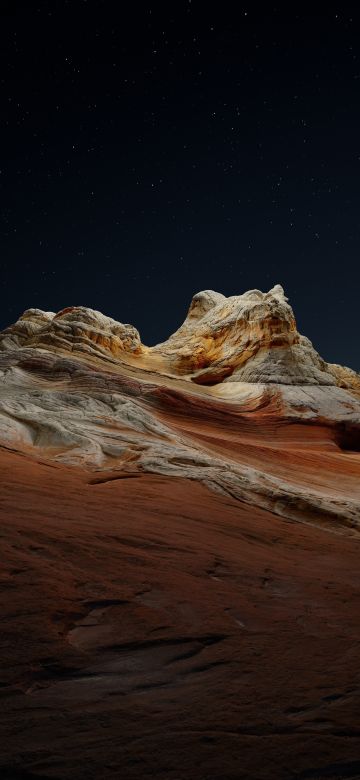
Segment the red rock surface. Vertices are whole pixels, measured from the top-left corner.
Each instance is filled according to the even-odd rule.
[[[360,491],[360,376],[349,369],[326,363],[297,329],[294,315],[279,284],[267,293],[256,290],[228,298],[209,290],[195,295],[184,323],[163,345],[144,347],[137,329],[81,306],[68,307],[57,314],[31,309],[0,335],[0,511],[1,519],[0,620],[0,780],[41,778],[57,780],[283,780],[360,778],[359,581]]]
[[[360,721],[359,642],[360,589],[358,571],[359,548],[357,539],[281,518],[269,512],[217,494],[197,482],[153,474],[115,475],[107,482],[95,480],[93,471],[47,462],[3,449],[0,456],[2,557],[0,590],[1,606],[1,778],[153,778],[219,780],[358,777]]]

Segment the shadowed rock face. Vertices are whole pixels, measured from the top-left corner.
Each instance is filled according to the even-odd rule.
[[[358,750],[360,700],[358,622],[360,595],[358,574],[360,511],[360,382],[355,371],[323,362],[308,339],[298,334],[294,316],[279,284],[265,294],[257,290],[228,298],[209,290],[195,295],[183,325],[166,342],[150,348],[142,344],[137,330],[84,307],[68,307],[57,314],[31,309],[0,335],[0,500],[2,551],[0,578],[0,709],[0,778],[135,780],[154,777],[169,780],[275,780],[358,777],[360,769]]]

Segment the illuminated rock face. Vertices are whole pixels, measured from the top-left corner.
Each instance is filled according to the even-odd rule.
[[[167,356],[174,371],[180,374],[190,374],[193,381],[202,384],[212,384],[222,381],[268,382],[286,384],[309,384],[336,385],[335,377],[327,370],[327,366],[313,348],[310,342],[297,332],[294,314],[280,285],[265,293],[255,289],[240,295],[227,298],[211,291],[205,291],[194,296],[185,322],[168,340],[153,349]]]
[[[147,347],[141,343],[139,332],[133,325],[120,323],[86,307],[69,307],[55,314],[34,309],[27,310],[18,321],[0,334],[0,349],[7,350],[21,346],[42,349],[115,362],[121,361],[145,370],[153,370],[158,374],[182,378],[201,385],[213,385],[226,382],[269,383],[275,384],[340,386],[360,393],[360,377],[349,369],[326,363],[318,354],[308,339],[298,333],[294,314],[281,286],[276,284],[268,293],[252,290],[238,296],[227,297],[213,291],[202,291],[193,297],[186,319],[179,329],[164,342],[153,347]]]
[[[281,287],[277,285],[266,294],[256,290],[227,298],[210,290],[195,294],[183,325],[165,342],[150,348],[142,344],[137,330],[132,325],[122,324],[86,307],[68,307],[57,314],[30,309],[14,324],[0,334],[0,445],[62,463],[114,473],[153,473],[199,481],[216,492],[265,508],[285,517],[326,524],[338,520],[350,527],[360,524],[360,378],[354,371],[322,361],[309,340],[298,333],[294,315]]]
[[[101,313],[85,307],[67,307],[56,314],[35,309],[28,309],[14,325],[6,329],[0,337],[3,349],[24,345],[38,348],[63,350],[69,352],[78,352],[101,357],[107,354],[115,358],[123,352],[137,353],[141,351],[140,337],[136,328],[131,325],[119,323]]]

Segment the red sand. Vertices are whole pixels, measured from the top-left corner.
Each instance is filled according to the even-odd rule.
[[[2,547],[0,585],[1,611],[1,779],[38,777],[84,779],[168,778],[172,780],[219,780],[360,777],[359,616],[360,612],[359,541],[290,521],[211,492],[196,482],[151,475],[130,476],[93,485],[90,472],[36,462],[15,452],[0,451]]]

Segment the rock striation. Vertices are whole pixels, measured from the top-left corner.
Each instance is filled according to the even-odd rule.
[[[280,285],[265,293],[255,290],[228,298],[211,290],[195,294],[183,324],[168,340],[151,348],[142,343],[137,329],[79,305],[56,313],[30,309],[0,334],[0,514],[1,518],[0,631],[0,778],[58,778],[64,780],[163,778],[170,780],[247,780],[359,776],[358,730],[360,691],[357,676],[360,660],[358,634],[360,591],[358,574],[360,515],[360,377],[353,370],[324,362],[308,339],[298,333],[294,315]]]
[[[27,347],[74,354],[78,356],[128,363],[148,370],[152,368],[158,373],[178,377],[202,385],[213,385],[226,382],[269,383],[273,384],[338,386],[360,393],[360,380],[358,375],[350,369],[326,363],[317,353],[309,339],[298,333],[294,314],[282,287],[278,284],[266,293],[254,289],[241,295],[228,297],[210,290],[199,292],[192,299],[186,319],[179,329],[164,342],[153,347],[142,345],[138,330],[132,325],[120,323],[96,311],[80,306],[66,308],[57,313],[29,309],[17,321],[0,334],[0,350],[7,350],[18,347]]]
[[[86,307],[69,307],[56,314],[30,309],[0,335],[0,444],[75,466],[106,471],[150,472],[200,481],[213,489],[293,519],[310,519],[325,523],[340,520],[343,525],[358,527],[360,515],[359,460],[360,440],[360,378],[353,370],[325,363],[308,339],[298,333],[294,315],[281,286],[276,284],[267,294],[256,289],[230,298],[209,290],[195,294],[183,325],[166,341],[151,348],[142,344],[135,326],[119,323]],[[334,474],[342,479],[334,485]]]
[[[135,327],[131,325],[119,323],[99,312],[81,306],[79,307],[68,307],[56,313],[32,309],[26,310],[16,323],[3,331],[0,337],[2,349],[25,346],[80,353],[103,357],[108,354],[115,357],[124,352],[135,353],[141,352],[141,345],[139,333]]]
[[[212,291],[204,291],[194,296],[184,323],[165,343],[154,348],[169,358],[174,371],[179,374],[190,374],[193,381],[203,384],[214,384],[220,381],[268,382],[286,384],[310,384],[335,385],[336,381],[308,340],[300,336],[297,330],[294,314],[280,285],[276,285],[267,294],[255,289],[240,295],[227,298]]]

